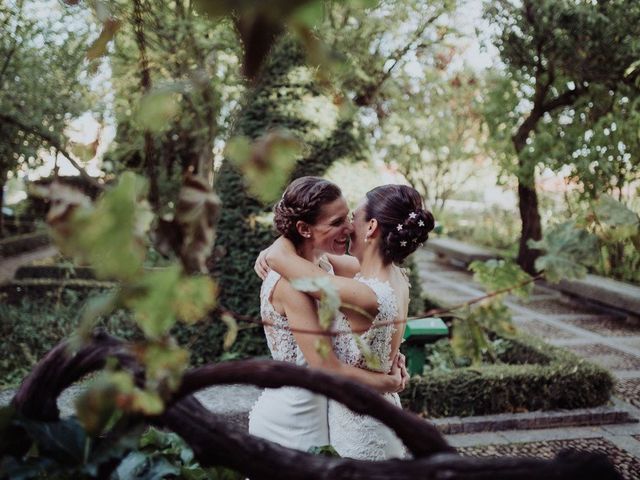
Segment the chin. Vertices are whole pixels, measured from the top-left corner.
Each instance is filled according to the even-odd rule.
[[[343,255],[347,253],[348,249],[346,244],[342,246],[335,246],[333,249],[333,253],[337,255]]]

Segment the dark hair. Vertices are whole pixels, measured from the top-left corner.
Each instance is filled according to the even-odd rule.
[[[277,231],[297,245],[301,243],[303,238],[296,229],[296,222],[301,221],[314,226],[324,205],[333,201],[342,196],[340,188],[333,183],[320,177],[305,176],[292,181],[286,189],[281,199],[274,207],[274,224]]]
[[[370,190],[366,195],[367,200],[365,211],[367,221],[375,218],[381,231],[380,248],[384,263],[400,263],[419,246],[428,239],[428,234],[434,227],[434,218],[431,212],[424,209],[422,199],[419,193],[411,187],[403,185],[384,185]]]

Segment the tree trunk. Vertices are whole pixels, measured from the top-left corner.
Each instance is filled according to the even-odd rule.
[[[152,85],[151,81],[149,65],[146,48],[146,40],[144,32],[144,25],[142,15],[142,9],[141,0],[134,0],[133,5],[134,13],[133,17],[136,40],[139,51],[140,74],[141,74],[140,84],[143,94],[149,93]],[[149,201],[155,212],[159,210],[159,192],[154,145],[154,140],[152,134],[148,130],[144,132],[144,171],[149,182]]]
[[[519,165],[518,180],[518,187],[519,209],[522,226],[517,261],[521,268],[532,275],[536,275],[535,261],[540,254],[539,250],[528,248],[528,240],[540,240],[542,236],[541,220],[538,207],[538,199],[535,187],[535,165],[530,162],[526,164],[521,157],[528,137],[544,114],[543,110],[534,107],[532,112],[518,129],[512,139],[518,160]]]
[[[527,180],[519,177],[518,182],[519,209],[522,226],[517,262],[525,271],[533,275],[537,273],[535,267],[535,262],[540,254],[540,250],[530,248],[527,243],[530,239],[537,240],[542,238],[541,220],[538,207],[538,199],[535,187],[535,175],[534,168],[532,165]]]

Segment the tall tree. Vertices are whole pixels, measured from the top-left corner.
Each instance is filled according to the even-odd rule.
[[[542,229],[535,184],[536,166],[551,163],[545,155],[538,155],[537,148],[541,138],[541,125],[548,123],[561,124],[583,105],[588,105],[604,91],[613,94],[630,83],[626,73],[632,63],[637,60],[640,47],[640,4],[633,0],[594,1],[561,0],[502,0],[486,3],[485,16],[495,28],[494,42],[505,65],[505,80],[498,83],[492,97],[499,102],[490,103],[487,118],[492,134],[501,141],[505,152],[503,165],[517,175],[519,206],[522,228],[517,262],[528,272],[533,272],[535,260],[539,253],[528,246],[528,241],[541,239]]]
[[[175,197],[183,174],[188,171],[198,173],[210,179],[213,172],[216,144],[220,144],[227,135],[231,116],[244,90],[244,85],[238,67],[241,50],[232,23],[226,18],[213,22],[202,16],[190,0],[163,2],[155,0],[137,0],[133,5],[129,2],[112,2],[113,14],[121,23],[110,58],[115,94],[114,111],[117,123],[117,129],[115,141],[107,156],[117,169],[134,169],[150,177],[155,177],[158,189],[158,208],[166,211],[168,202]]]
[[[82,80],[83,62],[91,31],[81,26],[87,23],[57,2],[48,1],[28,2],[21,0],[10,0],[0,5],[0,67],[0,208],[3,202],[2,192],[8,175],[21,165],[32,167],[41,164],[43,151],[63,154],[87,176],[70,152],[69,143],[64,132],[70,120],[88,109],[90,105],[87,82]],[[69,22],[76,22],[80,27],[72,30],[67,27]],[[46,16],[38,14],[44,9],[50,13]],[[0,234],[3,232],[0,215]]]

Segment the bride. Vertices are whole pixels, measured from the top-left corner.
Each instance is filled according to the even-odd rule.
[[[398,265],[424,241],[434,226],[434,219],[430,212],[423,209],[421,197],[415,189],[400,185],[385,185],[371,190],[353,213],[350,253],[360,262],[349,261],[347,256],[336,263],[338,276],[333,276],[296,253],[295,244],[286,238],[280,238],[266,251],[266,261],[271,268],[287,279],[322,276],[328,278],[339,291],[346,315],[336,318],[337,328],[350,327],[357,332],[363,332],[361,339],[378,359],[379,366],[368,365],[353,337],[338,337],[334,345],[334,350],[340,360],[354,367],[374,369],[381,373],[392,372],[404,331],[409,301],[409,284],[405,273]],[[341,456],[364,459],[377,460],[405,456],[404,447],[391,430],[372,418],[355,414],[338,402],[330,401],[328,411],[329,441]],[[386,392],[384,397],[400,407],[398,393]],[[318,299],[321,292],[311,292]]]
[[[374,372],[340,361],[332,350],[320,356],[315,345],[322,336],[297,333],[297,330],[319,330],[316,302],[307,295],[294,289],[288,281],[273,270],[264,275],[260,296],[261,302],[261,315],[269,348],[274,359],[328,370],[364,383],[382,393],[401,391],[406,381],[403,356],[399,356],[391,362],[391,367],[384,372]],[[354,228],[348,218],[349,210],[339,188],[329,181],[316,177],[302,177],[292,182],[274,209],[274,222],[277,229],[290,244],[294,256],[301,259],[330,276],[335,271],[342,274],[353,267],[352,259],[340,257],[346,252],[347,242]],[[249,415],[249,433],[289,447],[303,450],[329,444],[328,406],[326,398],[300,388],[287,387],[276,389],[265,389]],[[343,314],[338,314],[334,328],[347,324]],[[335,342],[334,348],[343,344],[342,351],[347,348],[343,337]]]

